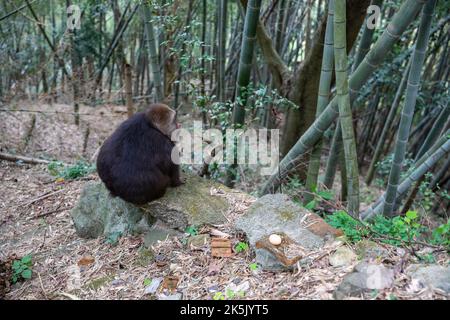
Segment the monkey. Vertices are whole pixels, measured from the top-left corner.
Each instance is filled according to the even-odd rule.
[[[150,105],[144,112],[137,113],[122,123],[105,141],[100,149],[97,160],[97,171],[101,179],[112,196],[120,198],[136,205],[142,205],[164,196],[167,188],[180,186],[183,182],[180,178],[180,167],[171,160],[171,153],[175,145],[170,138],[173,131],[180,127],[176,118],[176,112],[165,104],[158,103]]]

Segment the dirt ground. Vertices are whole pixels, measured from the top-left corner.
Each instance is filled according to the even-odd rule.
[[[57,181],[49,174],[45,165],[32,165],[0,161],[0,260],[4,261],[13,255],[20,257],[32,254],[32,279],[14,284],[7,288],[5,299],[155,299],[169,293],[163,284],[155,293],[149,294],[144,291],[151,279],[173,277],[177,280],[176,292],[182,293],[183,299],[212,299],[232,285],[244,287],[244,296],[234,297],[241,299],[332,299],[332,294],[344,276],[353,269],[354,264],[338,268],[329,266],[328,257],[341,244],[334,242],[315,254],[310,265],[295,268],[292,272],[275,273],[251,270],[250,266],[254,261],[254,255],[248,250],[226,258],[212,258],[209,246],[193,250],[185,244],[185,237],[168,239],[160,242],[149,249],[145,249],[142,236],[122,237],[116,245],[108,243],[103,239],[81,239],[76,235],[70,215],[70,210],[75,204],[86,181],[99,178],[95,174],[73,181]],[[20,111],[2,112],[0,125],[1,151],[48,159],[54,158],[72,164],[83,154],[86,159],[92,158],[99,146],[119,122],[125,119],[126,115],[124,106],[81,107],[81,127],[74,126],[71,106],[65,105],[37,105],[25,104],[8,107]],[[410,279],[401,271],[410,263],[414,262],[413,257],[398,255],[398,248],[385,246],[389,253],[383,262],[392,266],[397,271],[394,289],[377,292],[366,298],[387,299],[394,296],[399,299],[447,299],[441,293],[424,290],[413,292],[410,287]],[[245,212],[254,200],[252,197],[229,197],[232,204],[227,224],[202,228],[198,232],[210,234],[219,231],[229,234],[233,245],[242,238],[231,226],[234,219]],[[445,254],[437,258],[439,263],[445,265],[449,257]],[[34,116],[36,120],[30,138],[25,142]],[[87,128],[89,132],[85,150],[83,146]]]

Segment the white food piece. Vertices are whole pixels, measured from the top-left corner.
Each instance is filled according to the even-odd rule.
[[[269,238],[269,242],[274,245],[276,245],[276,246],[281,244],[282,240],[280,236],[276,234],[271,234]]]

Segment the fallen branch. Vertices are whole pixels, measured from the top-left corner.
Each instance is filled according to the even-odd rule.
[[[14,162],[21,161],[25,163],[34,164],[48,164],[52,161],[45,160],[43,159],[33,158],[17,155],[10,154],[2,152],[0,152],[0,159],[3,160],[10,161]]]
[[[36,202],[47,198],[56,194],[60,193],[64,191],[64,189],[59,189],[61,190],[56,190],[58,191],[44,193],[44,194],[26,203],[18,205],[18,207],[21,207],[30,205]]]

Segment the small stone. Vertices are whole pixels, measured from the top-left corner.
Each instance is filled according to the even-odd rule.
[[[353,261],[357,260],[356,259],[356,254],[349,248],[345,246],[342,246],[337,249],[329,258],[329,262],[331,266],[338,267],[350,265]]]
[[[277,246],[281,244],[282,240],[280,236],[276,234],[271,234],[269,238],[269,242],[273,245]]]

